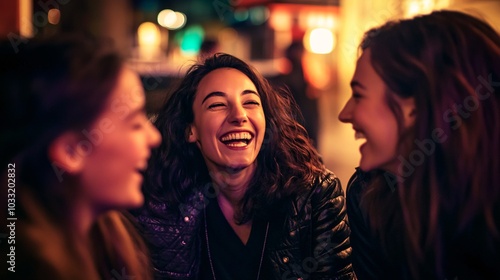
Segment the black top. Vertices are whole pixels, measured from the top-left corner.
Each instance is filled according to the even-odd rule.
[[[349,241],[350,231],[345,209],[345,202],[340,180],[331,172],[327,170],[315,176],[311,186],[303,185],[304,192],[287,198],[276,204],[261,219],[265,221],[270,220],[269,232],[260,280],[277,279],[307,279],[328,280],[332,279],[343,280],[355,279],[351,263],[351,249]],[[148,245],[156,279],[166,279],[189,280],[200,279],[200,265],[202,257],[207,258],[201,247],[205,237],[204,216],[207,194],[205,190],[194,188],[174,210],[163,201],[150,200],[137,215],[138,226]]]
[[[370,228],[367,213],[363,211],[360,206],[361,202],[361,196],[371,178],[370,174],[365,172],[358,168],[356,172],[350,179],[347,188],[346,199],[346,204],[351,230],[350,241],[353,249],[352,256],[353,267],[357,277],[359,280],[370,279],[390,279],[390,277],[396,277],[396,275],[387,275],[396,272],[394,268],[390,266],[390,263],[385,256],[377,238]]]
[[[378,236],[370,226],[369,219],[370,214],[361,207],[361,202],[364,192],[376,174],[371,172],[363,172],[359,167],[350,180],[347,187],[347,209],[351,231],[350,239],[352,248],[352,264],[358,280],[397,279],[414,279],[408,266],[405,256],[392,256],[386,253]],[[500,279],[500,238],[488,236],[488,230],[479,217],[475,222],[470,224],[467,230],[459,234],[452,232],[443,231],[445,245],[443,270],[445,277],[437,277],[437,271],[432,267],[433,263],[430,261],[417,268],[422,276],[420,279],[460,280],[465,279]],[[404,242],[397,239],[403,237],[405,232],[391,234],[389,239],[392,245],[398,245]],[[440,219],[440,223],[445,223],[454,216],[446,216]],[[391,189],[389,183],[387,187],[393,195],[397,196],[397,189]],[[500,209],[496,208],[497,214],[495,221],[500,220]],[[433,254],[431,250],[425,254]],[[425,258],[426,261],[432,258]]]
[[[220,208],[216,198],[209,200],[206,209],[206,215],[208,231],[206,233],[204,225],[202,229],[202,255],[201,262],[200,279],[214,279],[212,270],[210,266],[206,240],[208,235],[209,248],[216,280],[231,280],[235,279],[248,280],[256,280],[262,256],[267,222],[256,220],[253,221],[251,232],[246,246],[241,240],[234,231],[226,219]],[[268,279],[269,272],[268,265],[263,263],[260,273],[260,279]]]

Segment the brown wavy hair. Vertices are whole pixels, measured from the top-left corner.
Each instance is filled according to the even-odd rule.
[[[452,11],[437,11],[427,15],[419,16],[412,19],[389,22],[366,33],[361,45],[362,50],[371,49],[371,64],[387,86],[386,100],[399,122],[400,139],[398,153],[404,160],[398,173],[389,175],[377,170],[371,185],[363,194],[362,205],[369,214],[371,225],[381,238],[392,261],[399,262],[410,268],[412,278],[418,279],[445,278],[450,270],[462,273],[471,273],[488,279],[488,273],[495,270],[499,260],[500,227],[500,35],[486,23],[465,13]],[[416,120],[414,127],[403,130],[401,111],[394,100],[395,95],[404,98],[415,98]]]
[[[164,141],[152,154],[144,188],[147,201],[166,204],[173,208],[178,208],[193,191],[203,191],[205,186],[211,182],[210,176],[201,153],[196,145],[187,141],[188,126],[195,120],[192,107],[199,82],[211,71],[222,68],[233,68],[245,74],[254,84],[260,96],[265,116],[266,128],[263,144],[257,159],[257,170],[243,199],[238,217],[240,222],[244,222],[262,213],[281,199],[298,193],[306,189],[313,182],[314,178],[324,170],[320,157],[312,145],[303,126],[296,121],[296,115],[299,110],[289,92],[273,88],[263,76],[245,62],[228,54],[218,53],[190,67],[185,76],[169,96],[154,123],[162,135]]]
[[[128,218],[118,211],[109,211],[99,216],[92,226],[88,236],[83,237],[76,233],[70,212],[74,204],[79,177],[69,174],[63,174],[63,180],[59,177],[64,170],[56,170],[48,154],[51,143],[60,135],[68,131],[80,131],[91,126],[105,108],[120,72],[124,66],[122,58],[104,41],[78,35],[59,35],[55,37],[36,39],[22,39],[17,46],[9,42],[0,42],[1,63],[0,68],[0,117],[2,124],[2,132],[0,140],[1,158],[2,197],[7,195],[7,178],[15,173],[16,195],[15,214],[18,220],[16,231],[18,251],[16,278],[97,279],[112,278],[114,269],[120,275],[125,272],[141,279],[151,279],[151,273],[145,245]],[[6,213],[6,206],[2,212],[3,217]]]

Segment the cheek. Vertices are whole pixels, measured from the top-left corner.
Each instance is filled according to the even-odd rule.
[[[141,143],[140,139],[127,134],[119,134],[115,135],[108,135],[101,144],[96,146],[93,152],[88,156],[87,161],[88,169],[96,178],[100,178],[101,180],[120,181],[134,171],[145,159],[147,149]],[[88,180],[92,180],[91,176]]]
[[[265,116],[263,111],[254,119],[256,120],[255,125],[259,130],[261,135],[263,135],[266,133],[266,121]],[[261,136],[263,137],[265,136]]]
[[[82,189],[83,196],[86,197],[91,204],[98,205],[102,207],[132,207],[140,205],[143,199],[140,187],[142,181],[142,177],[137,171],[137,169],[144,166],[147,160],[149,149],[147,145],[145,135],[123,127],[117,127],[114,133],[105,134],[100,142],[93,145],[92,150],[86,157],[84,170],[81,175]]]
[[[397,157],[397,148],[399,140],[397,129],[397,124],[395,119],[386,119],[388,118],[378,119],[372,118],[372,124],[373,124],[367,132],[367,145],[363,155],[368,162],[375,165],[374,167],[382,167],[391,162]]]
[[[266,133],[270,134],[271,133],[273,132],[269,131],[268,130],[267,132],[265,122],[261,127],[260,130],[261,131],[258,136],[258,145],[263,145],[265,144],[265,140],[270,138],[271,136],[272,135],[267,135],[266,137]]]
[[[84,192],[92,204],[96,205],[100,205],[104,207],[127,207],[137,205],[142,202],[142,194],[140,191],[140,187],[142,180],[141,176],[135,168],[135,161],[131,160],[131,150],[127,152],[118,148],[111,152],[108,148],[105,153],[96,154],[92,161],[89,161],[90,166],[83,175],[84,187]]]
[[[396,157],[398,141],[398,137],[396,131],[390,129],[386,129],[388,130],[385,130],[385,136],[380,138],[379,145],[380,155],[386,159],[392,159]]]
[[[212,143],[217,138],[217,134],[221,126],[220,122],[215,118],[209,118],[211,119],[206,118],[208,119],[202,122],[199,122],[199,125],[197,125],[198,136],[198,140],[201,142]]]
[[[135,147],[129,145],[127,150],[127,146],[122,146],[122,143],[118,143],[114,146],[106,147],[103,146],[101,150],[92,156],[94,157],[92,161],[102,166],[103,169],[109,170],[113,170],[119,168],[120,166],[124,166],[133,159],[132,156],[134,153]]]
[[[398,137],[397,132],[397,124],[394,118],[378,118],[380,119],[372,118],[373,125],[371,127],[369,133],[370,133],[369,137],[373,138],[367,140],[373,140],[379,146],[385,150],[395,150],[395,145],[396,147]]]

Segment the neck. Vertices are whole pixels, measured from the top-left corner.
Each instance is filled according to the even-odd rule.
[[[82,240],[86,240],[89,235],[92,224],[95,222],[97,214],[92,210],[90,206],[83,202],[75,201],[73,209],[71,216],[73,227],[76,233]]]
[[[255,164],[248,167],[237,171],[225,170],[223,171],[219,170],[210,172],[212,179],[212,181],[215,185],[219,193],[219,200],[221,196],[234,208],[238,207],[246,192],[249,186],[249,184],[255,173],[256,166]]]

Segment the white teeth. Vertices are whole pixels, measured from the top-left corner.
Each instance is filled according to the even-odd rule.
[[[355,140],[362,139],[366,139],[366,136],[361,132],[356,131],[355,134]]]
[[[242,132],[238,133],[232,133],[228,134],[221,138],[221,141],[240,140],[250,140],[252,137],[250,133],[246,132]]]
[[[226,144],[227,146],[234,147],[242,147],[247,146],[247,144],[243,142],[236,142],[234,143],[230,143]]]

